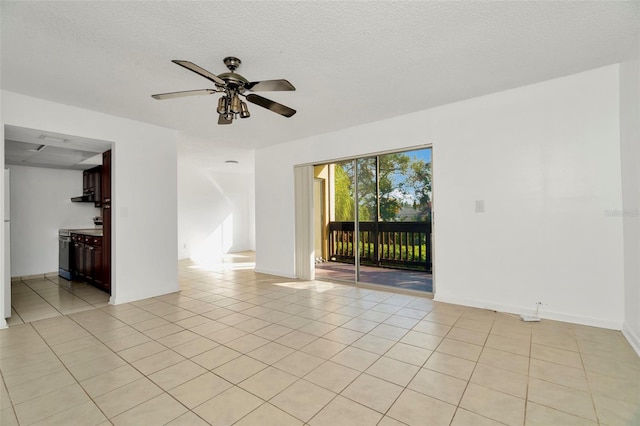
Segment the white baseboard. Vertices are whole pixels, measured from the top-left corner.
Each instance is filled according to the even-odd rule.
[[[279,271],[274,271],[260,268],[256,267],[254,270],[256,271],[254,272],[265,274],[272,275],[285,278],[296,279],[296,278],[295,274],[285,274]]]
[[[623,325],[622,332],[624,336],[627,340],[636,353],[640,356],[640,337],[630,327],[626,321]]]
[[[168,294],[177,293],[181,290],[177,283],[175,288],[170,288],[143,294],[134,293],[127,296],[129,297],[118,297],[118,295],[111,295],[109,302],[110,305],[119,305],[124,303],[128,303],[151,298],[156,297],[163,296]]]
[[[622,330],[622,321],[615,321],[598,318],[542,310],[538,313],[540,318],[603,328],[618,330]],[[498,304],[488,301],[482,301],[473,299],[441,297],[436,293],[434,296],[434,301],[449,303],[478,308],[492,310],[520,315],[524,314],[529,315],[533,314],[533,309],[520,306]]]

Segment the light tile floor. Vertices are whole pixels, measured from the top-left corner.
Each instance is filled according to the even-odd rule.
[[[108,305],[109,299],[109,294],[85,283],[74,281],[68,281],[57,276],[17,281],[12,281],[11,296],[12,314],[8,321],[10,326],[87,310]]]
[[[259,426],[312,425],[574,425],[640,425],[640,361],[620,332],[545,320],[539,323],[525,323],[511,315],[435,302],[431,299],[324,282],[302,282],[256,273],[249,266],[200,269],[189,262],[179,262],[181,292],[127,304],[96,308],[13,326],[0,332],[0,425],[254,425]]]

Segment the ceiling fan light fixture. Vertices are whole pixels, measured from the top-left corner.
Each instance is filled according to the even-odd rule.
[[[218,100],[218,104],[217,111],[219,114],[223,114],[226,113],[227,107],[227,98],[224,96]]]
[[[241,102],[239,96],[236,94],[234,94],[231,99],[231,101],[230,110],[235,114],[240,113],[241,109]]]
[[[250,117],[250,113],[248,109],[247,104],[243,101],[241,101],[241,105],[240,118],[246,118]]]

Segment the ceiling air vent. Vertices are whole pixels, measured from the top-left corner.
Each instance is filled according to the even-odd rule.
[[[63,143],[67,143],[70,141],[69,139],[57,137],[49,135],[41,134],[38,139],[40,139],[47,142]]]

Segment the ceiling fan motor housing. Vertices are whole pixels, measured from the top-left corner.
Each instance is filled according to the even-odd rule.
[[[226,86],[231,89],[235,89],[243,93],[245,84],[247,84],[250,82],[248,80],[239,74],[237,74],[232,72],[228,73],[219,74],[218,77],[226,82]]]
[[[225,58],[224,58],[223,62],[224,62],[228,69],[232,72],[233,72],[241,65],[241,61],[239,58],[230,56]]]

